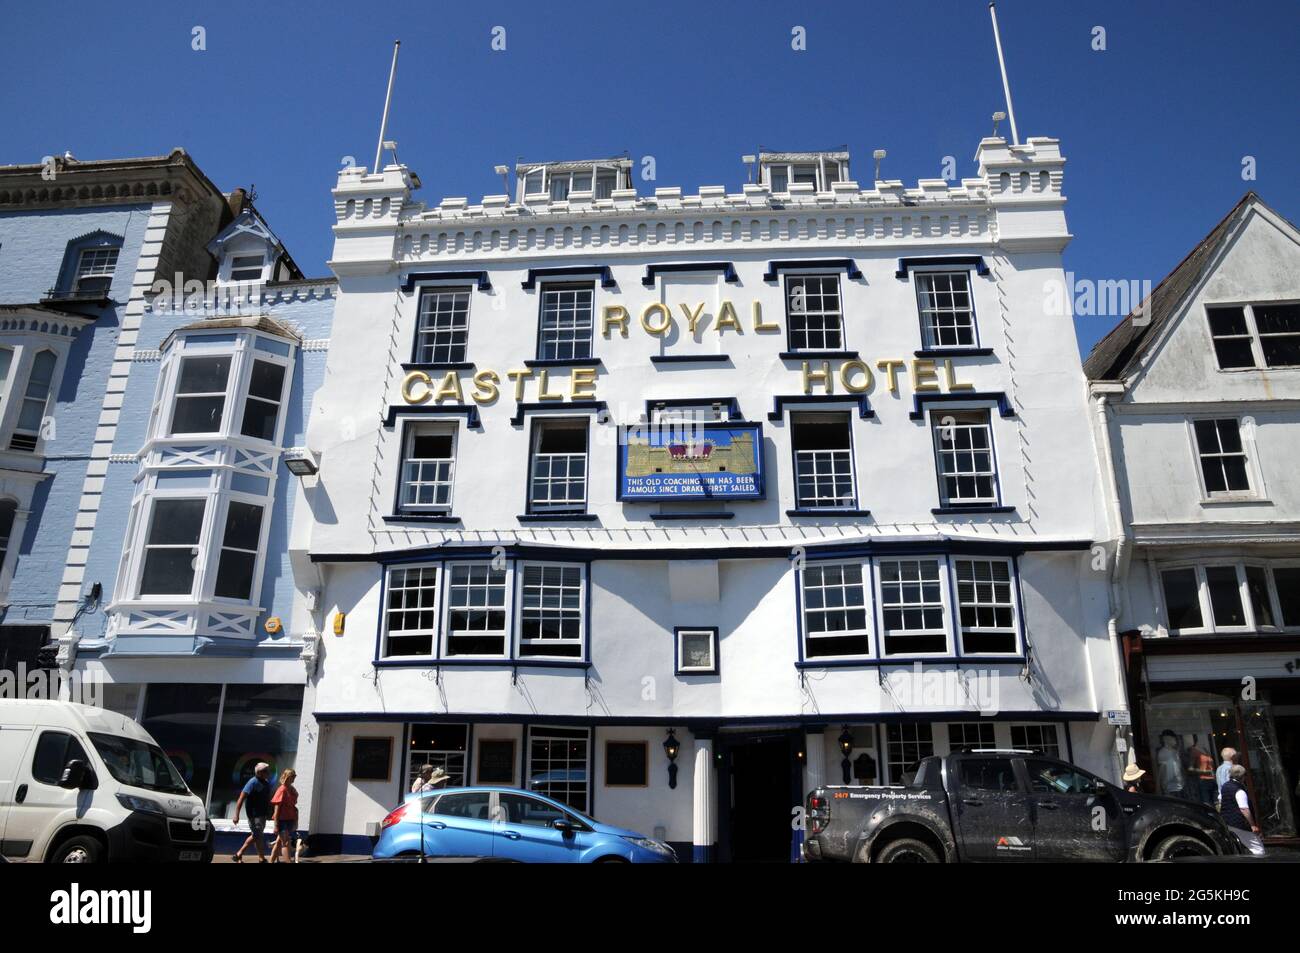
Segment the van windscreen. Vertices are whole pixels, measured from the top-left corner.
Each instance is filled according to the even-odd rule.
[[[164,752],[155,745],[120,736],[95,733],[89,733],[90,739],[112,775],[119,783],[162,792],[184,794],[190,791]]]

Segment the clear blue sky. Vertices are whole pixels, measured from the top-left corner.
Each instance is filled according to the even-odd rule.
[[[126,4],[13,4],[5,13],[6,40],[0,62],[1,163],[33,162],[68,149],[82,159],[157,154],[182,145],[223,190],[256,183],[260,207],[307,274],[323,274],[332,243],[329,189],[344,155],[371,164],[393,38],[404,41],[390,129],[402,159],[423,177],[422,200],[500,192],[494,164],[620,153],[656,156],[659,186],[739,185],[745,178],[740,156],[757,148],[812,149],[849,144],[859,182],[871,180],[871,149],[888,149],[884,175],[908,183],[939,175],[943,156],[956,156],[958,177],[974,174],[973,151],[1003,103],[985,0],[793,4],[788,2],[349,3],[222,2],[199,5],[143,0]],[[1021,135],[1057,136],[1067,158],[1065,185],[1072,234],[1065,264],[1082,279],[1161,279],[1249,187],[1292,221],[1300,220],[1300,2],[1131,1],[1066,3],[1001,0],[999,14]],[[1079,338],[1085,352],[1114,319],[1079,318]],[[1257,181],[1243,182],[1240,163],[1247,154],[1257,161]],[[791,50],[791,28],[807,29],[807,51]],[[506,28],[506,51],[491,51],[491,30]],[[191,50],[191,30],[205,27],[207,50]],[[1092,50],[1092,29],[1106,28],[1106,51]]]

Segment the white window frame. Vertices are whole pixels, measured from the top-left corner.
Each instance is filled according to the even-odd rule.
[[[265,252],[255,252],[251,253],[231,253],[229,261],[229,282],[237,284],[254,283],[264,281],[266,272],[267,258]],[[251,271],[256,269],[257,273],[256,277],[237,277],[237,272]],[[256,261],[255,265],[250,263]]]
[[[793,353],[805,352],[845,351],[848,347],[843,291],[839,272],[810,272],[788,272],[783,275],[783,296],[787,333],[787,348]],[[810,280],[833,281],[838,308],[833,311],[822,308],[815,311],[808,309],[806,303],[804,312],[793,311],[791,297],[792,283],[805,282]],[[813,346],[807,342],[811,334],[806,322],[809,317],[821,318],[822,326],[817,332],[825,338],[829,332],[825,322],[832,315],[838,320],[838,345]],[[797,346],[794,338],[796,331],[793,317],[797,313],[806,321],[801,331],[804,343]],[[824,299],[826,291],[819,291],[818,298]]]
[[[396,514],[413,514],[452,515],[455,500],[455,487],[459,445],[459,426],[455,421],[407,419],[402,429],[400,450],[398,462],[398,482]],[[451,444],[449,457],[427,457],[415,458],[411,456],[414,442],[421,431],[449,435]],[[436,503],[407,502],[407,485],[427,485],[447,487],[447,500],[446,504]],[[407,462],[429,462],[440,466],[447,464],[447,474],[445,479],[411,481],[407,479]]]
[[[209,351],[197,349],[191,353],[187,347],[177,357],[172,369],[173,373],[168,392],[165,436],[174,439],[188,439],[219,438],[230,433],[230,421],[234,390],[239,376],[237,358],[233,347]],[[174,429],[179,400],[183,398],[212,398],[220,394],[223,399],[221,424],[218,429],[210,431],[189,431],[178,433]],[[186,361],[222,358],[229,360],[224,390],[180,393],[179,387]]]
[[[537,339],[536,343],[537,359],[543,361],[576,362],[594,362],[597,302],[594,282],[574,282],[554,281],[541,284],[538,297]],[[575,292],[585,292],[590,295],[590,309],[586,326],[586,356],[579,356],[577,346],[583,339],[577,336],[577,332],[584,327],[576,322],[578,310],[576,297],[573,311],[575,322],[570,327],[557,323],[555,327],[547,329],[546,318],[548,295],[554,293]],[[549,343],[557,352],[548,356],[548,330],[556,336],[572,332],[570,337],[556,337]],[[560,344],[574,353],[566,356],[559,354]]]
[[[415,336],[412,360],[414,364],[431,365],[458,364],[468,362],[468,339],[473,301],[473,290],[471,286],[456,284],[420,285],[416,306]],[[439,300],[445,297],[452,300],[451,310],[445,311],[440,307],[426,314],[426,301]],[[441,349],[451,349],[460,348],[462,356],[439,359],[436,353]],[[425,317],[439,318],[446,315],[452,319],[452,324],[445,326],[437,322],[426,327]],[[465,301],[464,315],[459,317],[455,300],[463,294]],[[451,343],[438,343],[439,335],[452,335]],[[426,349],[430,352],[426,358]]]
[[[275,499],[236,491],[223,491],[214,498],[209,498],[210,505],[205,508],[205,522],[211,510],[214,518],[209,532],[212,548],[210,557],[202,562],[204,566],[211,566],[211,573],[204,573],[200,590],[200,599],[226,605],[251,606],[258,602],[267,549],[266,543]],[[250,588],[248,597],[218,596],[215,591],[222,557],[227,548],[224,539],[229,510],[232,502],[259,507],[261,513]],[[246,553],[250,551],[234,547],[229,547],[232,551]]]
[[[51,405],[56,400],[62,377],[64,362],[64,353],[62,349],[39,342],[24,346],[11,363],[10,375],[16,385],[10,389],[9,400],[10,408],[6,408],[5,416],[11,421],[4,434],[3,451],[34,456],[43,456],[45,423],[51,418]],[[53,356],[49,385],[41,406],[40,423],[35,431],[20,428],[20,420],[27,401],[39,399],[28,396],[36,360],[47,353]],[[30,438],[33,445],[29,448],[13,447],[13,441],[20,435]],[[19,367],[21,378],[21,387],[16,386],[19,375],[14,369],[15,362]]]
[[[514,596],[513,611],[507,622],[508,628],[513,629],[514,635],[512,648],[513,658],[525,662],[540,660],[578,662],[585,661],[586,651],[588,580],[587,564],[570,562],[528,560],[515,562],[512,568],[514,577],[511,587]],[[524,591],[527,568],[543,568],[554,567],[565,569],[577,569],[579,573],[578,614],[578,635],[576,639],[524,639]],[[532,654],[524,656],[522,649],[526,643],[536,645],[576,645],[579,652],[575,655]]]
[[[198,441],[227,440],[252,444],[261,448],[280,445],[286,424],[285,410],[292,384],[295,361],[293,342],[275,336],[235,332],[235,341],[211,340],[218,336],[204,333],[185,334],[167,351],[160,374],[152,417],[155,437],[173,443],[187,444]],[[216,391],[181,395],[178,390],[184,361],[188,359],[225,357],[230,363],[225,387],[221,427],[217,431],[173,433],[178,398],[183,397],[216,396]],[[244,435],[242,429],[246,406],[250,398],[267,402],[264,398],[252,398],[249,391],[255,361],[280,365],[284,371],[278,403],[275,432],[271,440]],[[263,338],[279,346],[288,345],[288,353],[283,355],[257,345]]]
[[[178,489],[155,491],[141,499],[141,505],[147,509],[141,530],[130,590],[131,600],[142,603],[190,603],[200,599],[203,591],[214,522],[211,517],[214,508],[212,494],[206,489]],[[182,549],[180,545],[153,546],[149,542],[159,502],[196,500],[204,504],[198,540],[191,547],[194,551],[194,566],[190,589],[187,593],[146,593],[142,591],[144,570],[151,548]]]
[[[956,656],[953,629],[953,596],[946,557],[942,555],[917,554],[873,559],[875,582],[874,596],[879,610],[880,628],[879,637],[879,654],[882,659],[930,657],[939,658]],[[892,630],[888,628],[885,613],[894,604],[887,604],[884,597],[884,566],[889,563],[906,563],[911,562],[922,563],[937,562],[937,579],[940,589],[938,605],[942,614],[940,627],[934,628]],[[941,651],[920,652],[916,651],[896,652],[887,652],[887,639],[892,635],[902,639],[920,636],[941,635],[945,638],[945,648]],[[929,607],[935,603],[899,603],[903,607]]]
[[[940,507],[944,509],[964,507],[994,508],[1001,504],[1001,485],[992,410],[988,407],[932,407],[929,413],[929,421],[938,488]],[[980,426],[986,429],[988,437],[989,470],[957,471],[962,475],[978,477],[989,476],[992,481],[992,496],[950,497],[947,486],[947,475],[943,466],[943,453],[973,453],[981,451],[945,450],[943,432],[949,427],[942,422],[946,416],[982,414],[982,425],[957,420],[951,425],[955,428],[970,430]]]
[[[243,397],[239,410],[239,422],[237,434],[242,439],[269,443],[279,445],[284,425],[284,415],[287,391],[291,383],[292,369],[287,360],[277,355],[253,349],[247,361],[247,370],[241,390]],[[249,403],[254,401],[263,404],[275,404],[276,414],[274,433],[269,439],[243,433],[243,424]],[[279,396],[273,399],[252,394],[251,390],[252,376],[258,362],[280,366],[283,371]]]
[[[800,411],[791,415],[789,427],[794,475],[794,507],[801,512],[852,510],[858,508],[855,449],[853,437],[853,418],[848,411]],[[839,454],[847,454],[848,473],[851,489],[851,496],[838,502],[814,502],[825,497],[813,497],[806,501],[802,493],[802,480],[800,472],[800,461],[811,460],[814,464],[823,459],[822,454],[833,454],[830,460],[834,468],[840,459]],[[833,418],[844,424],[848,437],[848,447],[839,449],[803,450],[795,448],[795,430],[803,425],[816,426],[811,417]],[[813,473],[813,485],[819,487],[818,473]],[[833,484],[837,474],[833,469],[829,476]]]
[[[1273,334],[1265,335],[1259,331],[1254,309],[1258,305],[1292,305],[1300,303],[1293,299],[1281,299],[1273,301],[1260,300],[1244,302],[1225,301],[1221,302],[1206,302],[1203,306],[1207,332],[1210,338],[1211,352],[1214,353],[1216,370],[1222,373],[1232,373],[1286,369],[1300,367],[1300,364],[1288,364],[1270,365],[1266,362],[1263,347],[1263,337],[1290,336]],[[1246,329],[1246,334],[1230,335],[1222,335],[1221,338],[1249,339],[1254,363],[1251,367],[1222,368],[1219,364],[1219,357],[1213,343],[1217,340],[1210,321],[1210,310],[1227,308],[1242,308]]]
[[[511,658],[515,606],[513,597],[515,588],[511,565],[505,568],[503,581],[504,599],[502,607],[503,628],[499,630],[469,630],[462,632],[452,632],[451,614],[456,611],[453,595],[455,572],[457,568],[472,567],[486,568],[490,573],[494,571],[492,562],[487,560],[458,560],[444,563],[445,581],[441,590],[444,604],[441,615],[441,642],[439,646],[439,657],[454,659],[479,659],[499,661]],[[451,652],[452,640],[454,636],[469,637],[500,637],[502,648],[499,654],[475,654]],[[488,607],[486,611],[497,611]]]
[[[951,578],[952,617],[957,636],[961,657],[997,659],[1001,657],[1014,658],[1023,655],[1023,636],[1020,623],[1019,581],[1016,562],[1008,557],[980,555],[962,555],[954,554],[946,557]],[[1010,598],[1011,623],[1014,645],[1012,651],[1003,653],[967,651],[965,644],[966,629],[961,618],[962,606],[957,566],[958,562],[975,562],[1002,563],[1007,567]],[[984,627],[976,625],[969,628],[973,635],[984,632],[998,633],[1005,631],[1000,627]]]
[[[675,641],[676,675],[718,675],[718,632],[717,628],[677,627],[674,634]],[[709,664],[705,666],[691,665],[685,664],[684,639],[689,636],[706,636],[709,641]]]
[[[1202,505],[1248,501],[1259,502],[1266,500],[1262,469],[1259,463],[1255,433],[1258,424],[1250,422],[1252,417],[1227,414],[1190,416],[1185,422]],[[1247,490],[1210,491],[1206,483],[1202,460],[1202,453],[1195,427],[1198,421],[1216,421],[1216,440],[1217,436],[1217,421],[1230,420],[1236,423],[1244,457],[1248,486]],[[1234,454],[1210,453],[1213,457],[1230,456]]]
[[[528,514],[565,513],[586,513],[589,500],[590,480],[590,425],[586,416],[566,416],[549,418],[538,418],[533,421],[528,467],[528,489],[527,510]],[[542,500],[537,498],[535,489],[538,478],[538,461],[542,459],[553,461],[559,458],[566,458],[569,466],[579,456],[582,460],[583,470],[581,480],[582,490],[580,499],[556,501],[551,499]],[[562,429],[578,431],[584,435],[585,450],[581,453],[542,453],[538,450],[545,431]],[[548,489],[559,483],[567,484],[575,482],[571,475],[558,479],[552,473],[543,479]]]
[[[1037,756],[1064,760],[1062,748],[1062,731],[1056,723],[1016,722],[1009,725],[1009,730],[1011,739],[1010,744],[1012,748],[1019,748],[1023,746],[1015,744],[1014,732],[1018,729],[1028,732],[1038,732],[1040,742],[1042,733],[1050,729],[1054,739],[1052,746],[1054,751],[1049,752],[1028,743],[1022,747],[1026,750],[1033,750]]]
[[[1273,569],[1280,567],[1293,568],[1300,565],[1298,560],[1269,560],[1235,557],[1226,557],[1221,559],[1207,558],[1197,561],[1181,561],[1155,564],[1155,579],[1161,619],[1165,632],[1172,635],[1227,634],[1271,634],[1300,631],[1300,625],[1285,627],[1281,604]],[[1195,570],[1198,600],[1201,613],[1202,626],[1177,629],[1172,627],[1164,581],[1165,573],[1189,569]],[[1240,626],[1225,626],[1216,622],[1213,614],[1206,569],[1230,566],[1235,568],[1245,624]],[[1269,605],[1274,621],[1274,625],[1263,625],[1257,620],[1246,573],[1246,566],[1264,569]]]
[[[795,184],[795,168],[805,170],[811,166],[814,173],[814,192],[829,192],[833,183],[828,180],[827,171],[833,166],[836,172],[835,182],[847,181],[848,170],[846,161],[841,159],[827,159],[825,156],[795,161],[762,161],[761,182],[774,194],[789,195],[789,185]],[[778,189],[774,184],[774,171],[780,169],[785,171],[785,187]]]
[[[929,351],[956,351],[980,347],[980,342],[974,284],[968,269],[935,268],[918,268],[913,271],[913,288],[921,334],[923,349]],[[939,277],[955,278],[959,277],[965,281],[969,306],[968,310],[970,341],[965,343],[940,344],[930,317],[936,314],[960,314],[956,309],[929,309],[925,300],[926,291],[922,283]]]
[[[800,648],[803,661],[811,664],[842,659],[859,659],[868,660],[877,658],[877,650],[874,623],[876,616],[877,596],[873,583],[874,571],[873,559],[846,559],[842,560],[819,560],[807,562],[798,572],[799,594],[800,632],[803,643]],[[809,611],[825,615],[827,611],[825,606],[809,610],[807,596],[809,590],[806,573],[811,569],[823,569],[834,566],[852,566],[861,569],[862,580],[864,625],[861,629],[829,630],[813,635],[808,624]],[[810,655],[807,648],[811,639],[861,638],[866,644],[866,652],[846,655]],[[847,584],[841,583],[839,588],[845,588]],[[833,609],[849,608],[844,605]],[[817,588],[825,590],[824,585]]]
[[[436,563],[397,564],[385,567],[382,610],[382,636],[380,646],[380,660],[436,659],[441,634],[443,591],[445,565]],[[390,609],[389,598],[394,591],[393,576],[395,572],[417,571],[432,571],[434,575],[432,584],[433,596],[433,605],[427,610],[432,614],[433,624],[427,632],[421,629],[399,630],[395,633],[391,626],[390,612],[426,611],[423,607]],[[431,642],[428,653],[392,653],[391,640],[426,638]],[[401,592],[418,592],[427,587],[421,586],[417,587],[403,586]]]
[[[959,752],[967,747],[992,749],[997,747],[996,734],[996,723],[990,720],[969,720],[967,721],[949,721],[944,723],[946,728],[948,748],[949,753]],[[968,743],[964,735],[969,729],[974,729],[976,734],[986,736],[977,739],[972,743]],[[954,729],[958,729],[963,737],[956,739]]]
[[[107,297],[120,259],[121,246],[116,245],[94,245],[80,249],[72,278],[72,292],[82,294],[81,281],[86,278],[109,278],[108,286],[103,289],[103,294]],[[88,269],[86,263],[88,256],[97,257],[103,255],[111,259],[108,265],[92,264]]]

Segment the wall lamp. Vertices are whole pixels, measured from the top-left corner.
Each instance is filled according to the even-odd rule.
[[[296,447],[286,449],[283,454],[285,466],[292,474],[301,478],[317,474],[319,470],[319,454],[306,448]]]
[[[680,751],[680,743],[675,734],[675,729],[670,728],[663,743],[664,750],[669,761],[668,772],[670,789],[675,789],[677,785],[677,769],[676,760]]]
[[[855,745],[855,740],[846,723],[837,740],[842,756],[842,768],[843,782],[846,786],[851,783],[851,764],[849,757]]]

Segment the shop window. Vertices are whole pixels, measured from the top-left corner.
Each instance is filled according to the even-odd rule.
[[[803,609],[804,655],[806,659],[864,656],[871,655],[867,571],[863,563],[829,563],[807,565],[802,571],[800,587]]]
[[[957,588],[957,599],[961,628],[961,650],[963,654],[1014,654],[1017,650],[1017,641],[1011,563],[1003,559],[955,559],[954,564]]]
[[[945,507],[962,506],[995,506],[998,502],[997,479],[989,414],[989,410],[935,412],[930,415],[939,477],[941,505]]]
[[[141,596],[192,595],[197,563],[199,557],[199,543],[206,505],[203,499],[158,498],[154,500],[150,525],[144,548],[143,566],[139,591]]]
[[[1011,725],[1011,740],[1013,749],[1032,752],[1054,758],[1060,758],[1061,754],[1056,725],[1038,724]]]
[[[1204,489],[1208,497],[1233,493],[1250,493],[1251,485],[1248,470],[1248,459],[1243,444],[1238,421],[1231,418],[1194,420],[1193,425]]]
[[[1293,627],[1298,623],[1296,584],[1300,582],[1300,568],[1293,565],[1238,561],[1212,564],[1167,568],[1160,571],[1169,631],[1177,634],[1224,631],[1232,632],[1255,631],[1271,632]]]
[[[796,474],[796,504],[799,509],[840,508],[855,508],[857,504],[854,486],[850,415],[843,413],[797,413],[791,415],[791,442]]]
[[[451,510],[455,460],[456,431],[453,426],[445,424],[416,423],[408,425],[405,432],[405,445],[401,467],[400,510],[440,514],[449,514]]]
[[[19,406],[18,416],[8,449],[26,452],[35,452],[40,439],[52,390],[57,358],[53,351],[43,349],[34,356],[24,391]]]
[[[231,359],[229,355],[216,356],[188,357],[182,359],[177,385],[170,434],[177,435],[220,433],[222,427]]]
[[[886,726],[887,748],[888,784],[907,784],[913,779],[922,759],[933,756],[934,750],[931,724],[926,723],[894,723]]]
[[[223,688],[222,684],[180,683],[155,683],[146,688],[142,725],[168,756],[192,791],[205,801],[212,777],[213,755],[218,727],[218,716]]]
[[[508,576],[507,571],[485,564],[454,564],[449,571],[446,652],[449,656],[506,657]]]
[[[471,292],[470,288],[426,288],[421,293],[418,316],[414,359],[417,364],[447,364],[465,362],[467,357],[468,319]]]
[[[590,737],[588,729],[573,729],[538,727],[529,727],[528,732],[528,789],[561,802],[581,813],[587,813],[589,800],[588,786],[590,755]]]
[[[522,571],[520,602],[520,633],[518,653],[520,658],[537,657],[578,658],[582,656],[584,573],[582,566],[542,565],[524,565]]]
[[[415,723],[410,726],[406,765],[404,792],[410,791],[422,767],[426,765],[441,769],[449,776],[442,786],[449,788],[463,786],[467,783],[466,770],[466,761],[468,726],[463,724]]]
[[[951,752],[979,749],[991,749],[996,747],[994,725],[990,722],[961,722],[948,724],[949,748]]]
[[[915,276],[924,347],[928,349],[936,349],[977,346],[975,319],[968,272],[941,273],[921,272]]]
[[[530,473],[529,512],[582,512],[586,509],[587,485],[588,422],[584,418],[577,420],[544,420],[536,422],[534,429],[534,442]]]
[[[942,575],[939,559],[917,559],[913,560],[882,560],[878,564],[884,655],[915,655],[945,653],[949,651],[945,619]]]
[[[274,442],[281,405],[286,368],[283,364],[262,360],[254,360],[244,410],[241,432],[244,436]]]
[[[804,351],[841,350],[844,346],[844,326],[838,274],[827,275],[787,276],[786,281],[786,311],[789,347],[791,351]]]
[[[567,284],[549,284],[542,287],[539,326],[538,359],[567,361],[588,359],[592,356],[594,286],[590,284],[575,285]]]
[[[239,792],[251,777],[257,761],[264,761],[271,765],[271,778],[275,783],[284,769],[295,768],[304,690],[302,685],[280,684],[231,684],[226,686],[217,748],[216,765],[210,803],[211,817],[230,818]]]
[[[438,569],[433,566],[389,568],[386,586],[385,641],[383,657],[432,656],[437,624]]]

